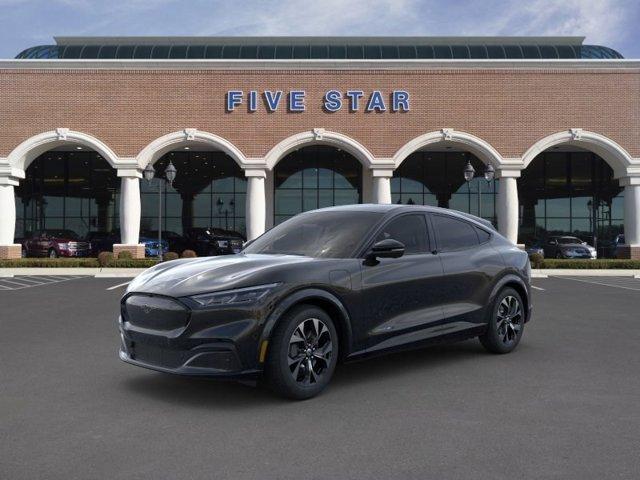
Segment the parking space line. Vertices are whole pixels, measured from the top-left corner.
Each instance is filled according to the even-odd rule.
[[[598,282],[590,280],[580,279],[570,277],[558,276],[554,278],[569,280],[571,280],[584,283],[593,284],[612,287],[613,288],[628,289],[626,290],[640,291],[640,288],[634,288],[626,286],[607,283],[602,282]]]
[[[15,279],[10,280],[6,279],[1,280],[3,281],[1,282],[6,283],[17,285],[21,287],[26,287],[30,285],[27,283],[21,283],[14,280]]]
[[[542,291],[545,291],[545,289],[537,286],[531,285],[531,288]]]
[[[18,277],[19,281],[24,282],[31,282],[37,284],[50,283],[46,280],[36,279],[34,281],[34,279],[30,277],[29,277],[22,276]]]
[[[109,287],[105,290],[114,290],[114,289],[128,285],[131,282],[129,281],[116,285],[112,286],[113,287]]]

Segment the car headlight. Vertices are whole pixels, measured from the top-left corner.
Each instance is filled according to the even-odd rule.
[[[228,248],[229,242],[225,240],[219,240],[215,243],[217,243],[218,247],[223,248]]]
[[[230,305],[247,305],[255,303],[259,301],[269,294],[280,283],[272,283],[258,286],[197,295],[188,297],[203,307]]]

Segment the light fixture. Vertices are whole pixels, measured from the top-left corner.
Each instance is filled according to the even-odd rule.
[[[143,172],[144,177],[148,182],[152,181],[155,175],[155,170],[151,164],[149,163],[146,167]]]
[[[177,171],[174,165],[173,165],[171,161],[165,170],[165,175],[169,183],[173,183],[175,179]]]
[[[486,167],[484,174],[485,180],[488,182],[490,182],[494,179],[495,175],[495,171],[494,167],[490,164]]]
[[[469,182],[474,178],[475,174],[475,170],[470,161],[468,161],[463,171],[464,175],[465,181]]]

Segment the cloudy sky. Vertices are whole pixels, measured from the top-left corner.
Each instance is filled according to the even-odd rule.
[[[619,51],[627,58],[640,58],[640,0],[451,0],[444,2],[428,0],[103,0],[0,0],[0,58],[12,58],[23,49],[30,46],[53,43],[52,36],[165,35],[409,35],[575,35],[586,36],[586,43],[606,45]]]

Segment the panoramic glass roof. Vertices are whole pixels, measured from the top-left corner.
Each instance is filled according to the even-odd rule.
[[[611,48],[595,45],[545,44],[448,44],[436,43],[432,45],[424,44],[410,45],[376,44],[310,44],[240,44],[166,44],[75,44],[65,45],[44,45],[28,48],[18,54],[16,59],[265,59],[404,59],[622,59],[622,55]]]

